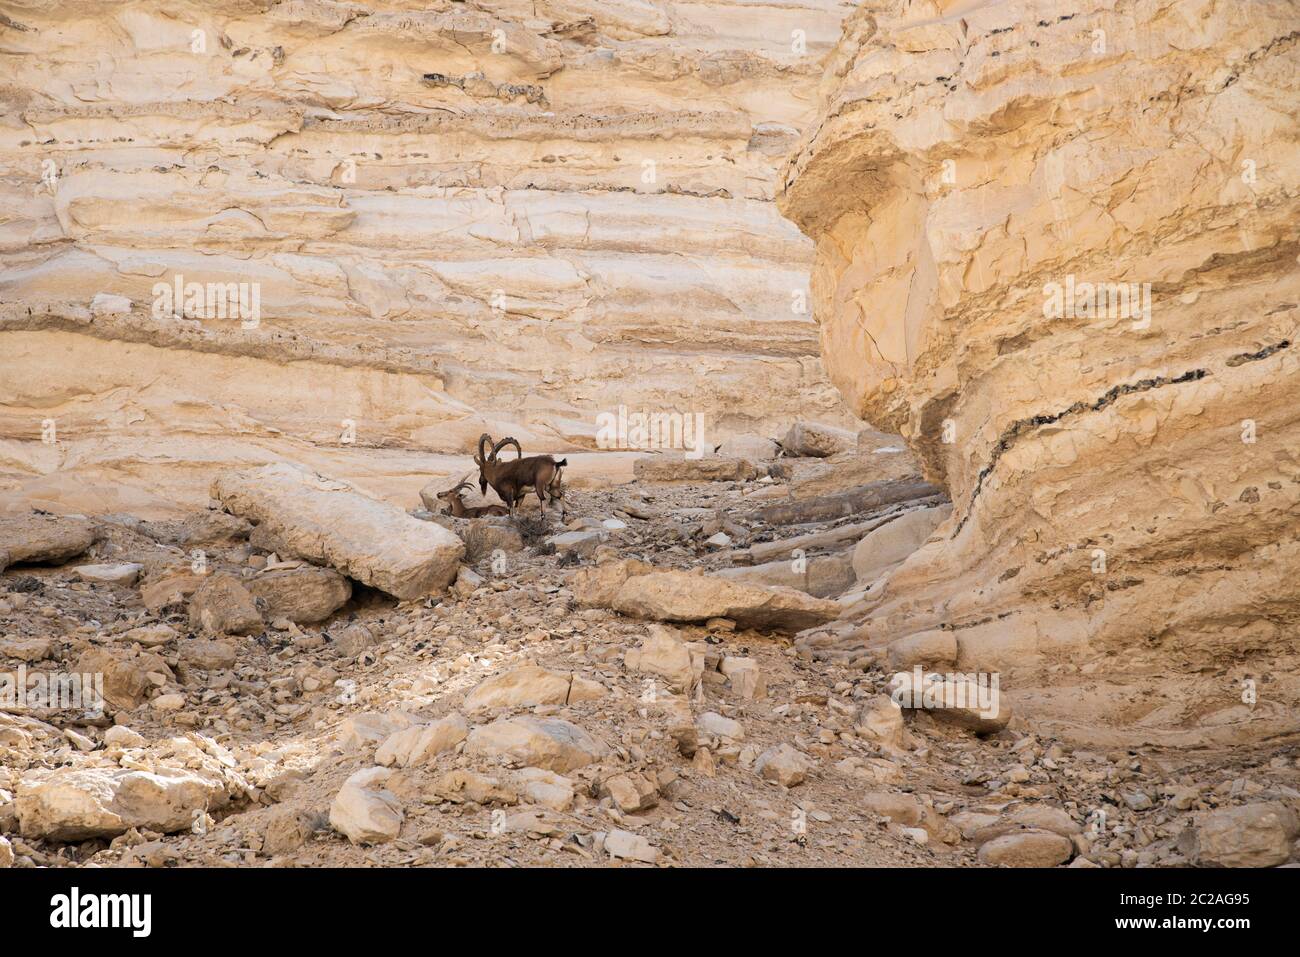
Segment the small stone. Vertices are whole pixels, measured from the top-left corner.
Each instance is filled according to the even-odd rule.
[[[606,852],[613,858],[633,860],[646,863],[656,863],[660,852],[644,838],[626,830],[615,829],[606,834],[604,845]]]
[[[658,802],[658,794],[656,784],[641,774],[627,773],[611,776],[602,783],[600,793],[602,797],[609,797],[622,813],[633,813],[654,807]]]
[[[193,667],[208,671],[231,670],[236,664],[237,656],[235,647],[227,642],[196,638],[182,641],[180,648],[181,660]]]
[[[803,782],[810,768],[807,758],[789,744],[781,744],[762,753],[755,762],[754,770],[763,779],[777,783],[785,787],[793,787]]]
[[[383,787],[392,772],[384,768],[373,767],[357,771],[349,777],[336,795],[331,807],[329,817],[330,824],[354,844],[376,844],[396,839],[405,817],[397,797]]]
[[[718,737],[726,740],[739,741],[744,740],[744,728],[740,722],[711,711],[700,715],[696,723],[698,728],[701,733]]]
[[[260,630],[263,624],[261,616],[249,591],[232,575],[225,573],[217,573],[208,578],[194,593],[190,601],[190,622],[192,628],[214,634],[248,634]]]
[[[134,585],[143,569],[143,565],[136,563],[113,563],[109,564],[96,564],[77,566],[73,570],[81,580],[91,582],[112,584],[127,587]]]
[[[126,748],[137,748],[145,745],[146,740],[143,736],[123,725],[116,725],[107,729],[103,736],[104,744],[109,747]]]

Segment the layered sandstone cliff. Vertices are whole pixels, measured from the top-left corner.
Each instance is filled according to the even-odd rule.
[[[1197,743],[1294,731],[1300,622],[1300,202],[1300,149],[1295,108],[1300,93],[1300,11],[1292,1],[952,2],[877,0],[850,17],[823,86],[823,112],[785,169],[780,208],[817,242],[812,288],[828,372],[858,415],[903,435],[953,500],[953,514],[933,540],[867,593],[860,629],[850,637],[813,636],[805,645],[820,654],[849,654],[933,630],[954,634],[957,667],[1001,671],[1027,718],[1065,729],[1085,715],[1094,738],[1110,723],[1124,736]]]
[[[777,166],[812,113],[823,63],[848,8],[835,0],[671,3],[648,0],[375,0],[225,0],[214,2],[8,0],[0,5],[0,270],[0,492],[55,507],[162,509],[178,497],[201,501],[213,466],[288,456],[353,478],[410,475],[426,451],[466,451],[484,428],[551,449],[594,447],[598,414],[626,408],[704,413],[710,435],[781,428],[800,413],[847,420],[819,362],[806,288],[812,246],[772,205]],[[258,317],[210,308],[174,318],[166,289],[178,283],[255,294]]]

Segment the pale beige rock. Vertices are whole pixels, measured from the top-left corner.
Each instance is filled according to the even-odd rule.
[[[740,434],[727,437],[719,444],[715,454],[723,458],[742,459],[757,463],[773,460],[777,457],[779,450],[777,443],[771,438],[753,434]]]
[[[707,711],[699,715],[696,722],[698,730],[705,735],[709,735],[732,741],[740,741],[744,739],[745,735],[743,723],[711,711]]]
[[[128,648],[101,648],[89,649],[76,659],[73,671],[80,674],[102,675],[104,699],[109,708],[127,710],[137,707],[145,701],[148,693],[156,685],[148,679],[150,674],[161,675],[165,680],[174,677],[166,660],[156,653],[144,651],[138,653]]]
[[[442,798],[457,803],[469,802],[483,805],[491,804],[512,805],[517,803],[518,797],[512,789],[503,785],[499,778],[485,775],[466,769],[456,769],[441,776],[433,785],[433,792]]]
[[[187,664],[207,671],[222,670],[233,668],[237,660],[237,648],[228,641],[216,641],[199,638],[192,638],[181,642],[179,648],[181,660]]]
[[[956,637],[952,631],[933,630],[919,633],[895,640],[886,647],[888,666],[896,671],[908,671],[919,665],[927,669],[950,668],[957,664],[958,648]]]
[[[923,711],[938,721],[967,729],[979,734],[991,734],[1006,728],[1014,711],[1001,688],[993,688],[993,676],[968,673],[947,674],[924,672],[919,674],[914,671],[896,673],[890,682],[891,696],[903,709]]]
[[[952,511],[951,505],[942,505],[931,508],[917,509],[906,513],[867,534],[852,551],[852,567],[859,581],[870,582],[882,572],[908,557],[932,535],[939,524],[946,520]]]
[[[812,287],[826,368],[853,411],[877,428],[902,434],[929,479],[947,487],[954,509],[941,537],[909,555],[860,609],[869,629],[820,653],[831,658],[939,627],[959,629],[963,670],[1024,671],[1025,719],[1050,722],[1055,731],[1112,742],[1229,745],[1300,729],[1300,694],[1288,689],[1269,713],[1204,715],[1206,666],[1262,673],[1300,620],[1290,584],[1300,575],[1300,544],[1290,535],[1300,498],[1292,459],[1300,434],[1290,382],[1299,374],[1300,275],[1291,246],[1300,200],[1300,165],[1293,152],[1260,161],[1298,133],[1297,115],[1275,106],[1300,94],[1294,4],[1268,0],[1241,17],[1223,4],[1201,8],[1193,44],[1157,5],[1123,8],[1097,0],[1074,5],[1064,20],[1053,3],[954,5],[936,0],[884,0],[852,12],[819,91],[822,116],[787,160],[777,205],[817,244]],[[1133,686],[1158,671],[1166,707],[1152,711],[1125,707]],[[1084,695],[1059,677],[1100,654],[1113,662]],[[1186,90],[1215,91],[1188,102]]]
[[[26,563],[60,564],[85,552],[95,541],[94,525],[84,519],[31,513],[33,514],[0,515],[0,571],[13,564]]]
[[[463,716],[458,713],[452,713],[428,725],[414,725],[395,732],[385,739],[376,752],[375,760],[378,765],[389,766],[409,767],[430,762],[440,754],[453,748],[468,736],[468,726]]]
[[[1198,865],[1212,867],[1272,867],[1286,862],[1292,856],[1293,842],[1300,833],[1300,816],[1291,808],[1277,801],[1236,807],[1219,808],[1201,815],[1193,832],[1192,858]]]
[[[263,620],[251,594],[241,581],[232,575],[225,573],[217,573],[206,578],[190,599],[189,614],[191,628],[211,634],[227,634],[238,635],[255,633],[263,628]]]
[[[145,647],[159,647],[179,638],[178,632],[170,626],[162,623],[156,624],[143,626],[123,632],[116,640],[122,643],[137,643]]]
[[[753,700],[765,698],[767,692],[766,679],[757,660],[749,657],[725,656],[720,663],[719,670],[726,677],[733,691],[743,700]]]
[[[245,582],[248,591],[266,604],[265,617],[270,620],[283,617],[300,624],[322,622],[348,601],[352,594],[351,583],[335,570],[313,566],[304,566],[298,568],[273,570],[261,573]]]
[[[64,841],[115,836],[135,827],[170,833],[191,829],[197,815],[225,804],[231,798],[225,780],[202,771],[160,767],[152,771],[94,768],[81,770],[63,769],[43,774],[32,774],[22,779],[14,798],[22,835]]]
[[[730,431],[774,433],[794,415],[851,424],[820,366],[807,286],[811,244],[773,208],[777,166],[812,113],[823,60],[849,7],[839,4],[609,2],[380,4],[297,1],[213,7],[213,23],[179,24],[149,8],[23,3],[10,29],[12,116],[27,132],[0,145],[0,166],[25,171],[22,184],[0,198],[4,325],[14,327],[0,353],[0,408],[7,437],[20,436],[23,494],[92,514],[129,502],[158,511],[202,506],[211,470],[282,457],[350,479],[405,509],[429,470],[429,449],[460,455],[442,471],[457,480],[485,423],[541,452],[596,447],[599,412],[660,410],[703,415],[710,448]],[[258,283],[259,322],[167,315],[154,289],[178,283]],[[56,479],[38,425],[48,414],[74,449]],[[41,181],[52,142],[68,145],[53,189]],[[187,63],[184,96],[174,95],[172,55]],[[168,163],[171,154],[220,158],[217,178],[206,163]],[[196,28],[206,30],[207,54],[189,52]],[[346,419],[355,423],[356,443],[339,443]]]
[[[524,768],[515,773],[516,787],[520,796],[530,802],[561,812],[569,810],[573,805],[575,794],[573,782],[569,778],[541,768]]]
[[[754,764],[754,771],[765,780],[771,781],[786,787],[793,787],[803,782],[812,766],[806,757],[790,745],[782,744],[761,753]]]
[[[604,847],[611,857],[649,863],[657,863],[660,852],[643,837],[632,832],[616,829],[605,834]]]
[[[634,464],[634,475],[637,480],[649,482],[699,482],[720,481],[741,482],[750,481],[762,474],[758,466],[747,459],[718,456],[705,456],[694,458],[684,454],[665,453],[657,455],[648,455],[637,459]]]
[[[1021,867],[1053,867],[1065,863],[1073,854],[1073,844],[1068,838],[1050,831],[1028,829],[1011,833],[992,839],[980,847],[977,855],[980,863],[992,866]]]
[[[6,637],[0,639],[0,656],[14,658],[24,662],[31,663],[43,660],[52,656],[55,648],[55,641],[50,638],[38,637],[28,638]]]
[[[350,486],[288,465],[271,465],[245,471],[224,473],[213,481],[212,494],[232,511],[268,528],[292,556],[332,566],[344,575],[404,599],[419,598],[447,587],[453,580],[465,547],[456,536],[436,524],[419,521],[391,506],[362,495]]]
[[[623,773],[608,777],[601,783],[600,795],[611,800],[622,813],[634,813],[652,808],[658,804],[658,790],[656,784],[643,774],[633,773]]]
[[[568,704],[598,698],[606,693],[605,687],[599,683],[572,673],[558,673],[531,664],[486,679],[465,699],[464,708],[470,712],[510,707],[529,707],[548,704]]]
[[[116,725],[105,730],[103,738],[105,745],[111,747],[131,748],[143,746],[146,742],[146,738],[123,725]]]
[[[660,625],[651,625],[646,638],[637,646],[628,650],[624,657],[624,664],[631,671],[657,675],[667,682],[669,689],[680,692],[689,692],[699,680],[703,667],[703,660],[692,654],[690,646],[676,629]]]
[[[716,574],[721,578],[770,586],[781,586],[803,591],[816,597],[827,598],[838,596],[853,586],[856,580],[850,552],[840,554],[807,556],[796,559],[767,562],[762,564],[719,569]]]
[[[852,432],[819,423],[809,422],[797,422],[792,425],[780,442],[781,447],[787,455],[803,457],[825,458],[856,445],[856,438]]]
[[[875,695],[864,702],[854,723],[854,730],[857,735],[871,742],[893,748],[900,748],[903,744],[905,731],[902,709],[889,695]]]
[[[404,818],[404,812],[398,798],[383,786],[393,772],[384,768],[373,767],[359,770],[351,775],[336,794],[330,808],[329,823],[353,844],[377,844],[393,840],[399,835]]]
[[[919,825],[924,818],[924,807],[914,795],[885,791],[865,792],[857,797],[857,801],[865,808],[893,822],[909,827]]]
[[[466,753],[501,760],[510,760],[563,774],[599,760],[606,752],[607,748],[581,728],[567,721],[551,718],[519,717],[499,720],[476,728],[469,734],[466,744]]]
[[[796,631],[836,619],[841,609],[836,603],[783,587],[767,587],[684,571],[672,570],[655,571],[639,561],[600,565],[575,578],[574,588],[576,600],[585,607],[604,606],[634,617],[676,622],[702,622],[714,618],[729,618],[739,626],[778,631]]]
[[[82,581],[112,584],[129,587],[135,584],[143,567],[140,563],[125,562],[121,563],[106,563],[77,566],[73,570]]]

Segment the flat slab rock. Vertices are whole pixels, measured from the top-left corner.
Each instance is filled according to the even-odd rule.
[[[62,563],[84,553],[95,541],[94,525],[85,519],[32,513],[0,516],[0,572],[10,565],[21,563]]]
[[[395,507],[368,497],[347,484],[286,464],[274,464],[252,469],[223,473],[214,480],[211,494],[231,511],[258,524],[260,532],[270,534],[284,554],[332,567],[346,576],[406,601],[444,590],[454,580],[465,547],[456,535],[435,523],[419,521]]]
[[[740,627],[792,633],[837,619],[841,609],[838,603],[786,587],[761,585],[679,570],[657,570],[638,561],[608,563],[580,571],[575,577],[573,587],[578,603],[587,607],[607,607],[633,617],[670,622],[701,622],[716,618],[731,619]]]

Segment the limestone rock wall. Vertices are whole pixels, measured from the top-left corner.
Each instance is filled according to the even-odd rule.
[[[1031,714],[1066,726],[1084,714],[1144,735],[1191,742],[1296,729],[1296,636],[1300,627],[1300,203],[1300,150],[1295,105],[1300,95],[1300,8],[1289,0],[944,2],[873,0],[850,16],[821,90],[822,111],[783,172],[782,210],[817,242],[812,287],[828,372],[857,414],[908,439],[932,479],[948,486],[955,510],[937,536],[872,593],[853,643],[872,647],[936,628],[955,632],[960,667],[1004,670]]]
[[[816,86],[849,7],[835,0],[521,0],[338,2],[331,0],[73,0],[6,0],[0,8],[0,495],[77,508],[79,487],[121,488],[121,507],[165,509],[176,495],[201,501],[211,467],[337,449],[332,473],[353,478],[410,467],[351,450],[466,451],[482,430],[515,434],[535,450],[593,447],[598,413],[631,410],[703,412],[710,435],[781,428],[798,415],[849,421],[821,366],[806,288],[812,246],[773,206],[777,166],[814,110]],[[155,288],[182,281],[257,289],[256,327],[216,311],[174,319]],[[39,443],[47,419],[58,429],[58,445]]]

